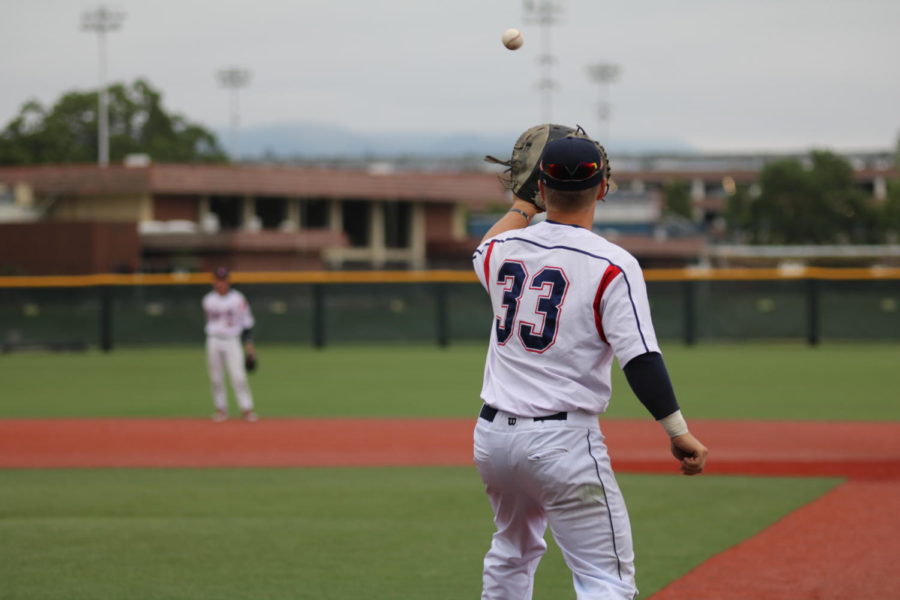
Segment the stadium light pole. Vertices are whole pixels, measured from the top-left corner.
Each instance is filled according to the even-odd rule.
[[[554,90],[558,88],[558,84],[553,78],[553,71],[556,60],[551,48],[551,38],[552,26],[557,22],[562,10],[561,5],[552,0],[525,0],[523,7],[526,13],[526,20],[538,24],[540,28],[540,43],[541,49],[537,60],[541,68],[541,75],[536,86],[541,90],[542,118],[545,123],[552,123],[552,103]]]
[[[82,30],[96,32],[98,37],[99,75],[98,104],[98,164],[102,167],[107,167],[109,160],[108,101],[108,92],[106,84],[106,34],[120,28],[125,16],[125,12],[110,9],[104,6],[100,6],[96,9],[82,13]]]
[[[246,69],[233,67],[218,71],[216,76],[222,86],[231,91],[231,121],[234,152],[236,160],[240,161],[241,157],[239,136],[240,122],[240,118],[238,96],[238,91],[249,83],[251,72]]]
[[[617,80],[621,72],[621,68],[617,65],[608,63],[596,63],[587,67],[588,75],[595,83],[599,84],[600,92],[600,99],[597,106],[598,119],[600,123],[600,140],[603,144],[607,144],[610,131],[611,105],[609,101],[609,84]]]

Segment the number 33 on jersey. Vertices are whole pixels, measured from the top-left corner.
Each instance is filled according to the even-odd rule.
[[[563,269],[555,267],[543,267],[534,277],[530,277],[527,268],[521,261],[507,260],[499,267],[495,284],[503,287],[502,301],[504,315],[496,317],[495,332],[497,343],[504,345],[515,331],[524,347],[531,351],[542,352],[552,346],[556,337],[558,319],[568,285]],[[526,289],[537,290],[538,294],[533,314],[537,315],[537,319],[524,320],[529,310],[524,310],[521,320],[519,315],[520,301]]]

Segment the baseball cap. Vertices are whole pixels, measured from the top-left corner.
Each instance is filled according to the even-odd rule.
[[[229,275],[229,270],[225,267],[218,267],[214,269],[213,274],[215,279],[222,280],[228,279]]]
[[[607,169],[600,151],[594,142],[586,138],[569,136],[548,143],[543,152],[540,164],[540,179],[546,187],[559,190],[570,191],[585,190],[599,185],[606,177]]]

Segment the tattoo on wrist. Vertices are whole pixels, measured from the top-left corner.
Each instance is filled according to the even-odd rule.
[[[518,208],[510,208],[508,212],[512,212],[517,213],[521,215],[528,221],[530,221],[531,217],[530,215],[523,210]]]

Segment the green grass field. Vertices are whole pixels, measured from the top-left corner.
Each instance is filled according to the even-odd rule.
[[[813,348],[798,344],[701,345],[690,349],[676,344],[663,350],[683,410],[689,418],[855,420],[900,420],[900,344],[836,344]],[[461,345],[442,350],[434,346],[387,346],[332,347],[319,351],[306,347],[273,346],[260,348],[261,368],[250,380],[261,416],[330,417],[470,417],[477,414],[485,348],[480,345]],[[117,350],[107,355],[97,352],[78,354],[13,354],[0,357],[0,418],[27,417],[148,417],[207,416],[211,410],[203,349],[178,347],[169,349]],[[613,366],[614,395],[608,417],[648,417],[644,409],[633,396],[617,366]]]
[[[489,507],[474,468],[381,468],[373,469],[148,469],[0,470],[0,597],[5,600],[105,598],[190,599],[420,599],[475,598],[480,588],[480,564],[492,532]],[[874,420],[898,420],[899,345],[828,345],[813,349],[799,345],[704,346],[666,349],[667,361],[685,413],[694,418]],[[473,417],[477,411],[483,355],[482,346],[454,346],[444,351],[430,346],[334,347],[324,350],[262,346],[262,370],[251,379],[261,416],[384,416]],[[745,477],[619,476],[633,522],[639,584],[643,598],[716,553],[736,543],[832,488],[839,480]],[[25,354],[0,356],[0,417],[208,417],[210,406],[202,348],[177,348],[77,354]],[[553,543],[538,572],[535,598],[573,598],[569,573]],[[617,370],[610,418],[647,416]]]
[[[124,598],[157,599],[419,599],[445,600],[479,597],[481,560],[492,534],[489,508],[474,468],[380,468],[376,469],[57,470],[47,471],[0,471],[0,597],[11,600]],[[620,480],[630,506],[638,558],[639,586],[648,594],[711,555],[764,528],[768,523],[833,487],[835,480],[814,479],[796,480],[733,477],[621,476]],[[537,573],[536,598],[573,598],[569,573],[558,550],[552,546]]]

